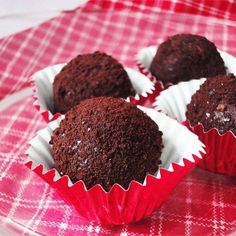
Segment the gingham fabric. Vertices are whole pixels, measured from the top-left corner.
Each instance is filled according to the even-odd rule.
[[[236,39],[235,4],[231,1],[193,1],[186,1],[182,3],[178,1],[142,1],[128,2],[92,1],[75,11],[66,12],[55,18],[39,26],[12,36],[0,40],[0,99],[0,160],[0,235],[106,235],[110,234],[118,235],[226,235],[236,231],[236,180],[229,177],[215,174],[196,168],[183,179],[169,197],[166,202],[147,219],[137,224],[118,226],[105,226],[95,222],[89,222],[81,218],[71,205],[66,204],[53,189],[23,165],[25,149],[29,140],[34,137],[37,131],[46,125],[42,118],[32,106],[33,100],[29,92],[31,74],[47,66],[67,61],[79,53],[92,52],[96,50],[104,51],[111,54],[125,65],[137,69],[135,62],[135,55],[139,49],[146,46],[160,43],[169,35],[182,32],[189,32],[204,35],[210,40],[214,41],[217,47],[236,56]]]

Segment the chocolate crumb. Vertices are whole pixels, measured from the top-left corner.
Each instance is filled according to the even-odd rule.
[[[226,74],[226,70],[224,64],[224,62],[219,53],[215,45],[203,36],[187,34],[178,34],[170,37],[159,46],[150,67],[150,71],[157,79],[162,80],[165,84],[170,82],[175,84],[181,81],[188,81],[192,79],[198,79],[204,77],[211,77],[215,76],[219,74]]]
[[[108,96],[126,98],[129,96],[135,96],[135,91],[131,83],[127,73],[119,62],[112,57],[104,53],[98,52],[94,52],[96,53],[80,55],[70,61],[56,76],[53,85],[53,95],[55,112],[64,113],[74,106],[80,103],[82,100],[94,97],[104,96]]]
[[[199,90],[192,96],[190,104],[189,103],[187,107],[186,118],[190,121],[191,125],[195,125],[199,123],[202,123],[206,132],[212,128],[217,128],[220,133],[222,134],[230,130],[236,135],[236,77],[231,74],[229,75],[221,75],[211,78],[207,79],[201,86]],[[214,91],[214,95],[209,94],[209,91]]]
[[[220,105],[219,103],[216,109],[218,111],[222,112],[226,109],[227,105],[225,104],[220,103]]]
[[[112,186],[117,183],[127,189],[132,179],[142,183],[148,173],[153,175],[158,170],[160,162],[160,157],[162,149],[162,133],[155,122],[142,111],[132,104],[120,98],[102,97],[83,100],[80,104],[76,106],[66,113],[65,119],[60,122],[60,126],[54,131],[51,139],[52,147],[51,153],[58,171],[68,175],[74,184],[78,180],[83,180],[88,189],[97,184],[101,184],[105,190],[109,191]],[[65,134],[64,138],[61,137],[61,133]]]

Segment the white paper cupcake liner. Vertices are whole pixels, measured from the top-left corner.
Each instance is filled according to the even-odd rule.
[[[161,92],[159,96],[156,97],[156,101],[152,104],[157,110],[162,112],[173,118],[177,119],[180,122],[187,120],[185,114],[187,110],[187,104],[189,104],[191,100],[192,95],[196,93],[196,92],[205,81],[207,79],[203,78],[202,79],[196,80],[192,80],[188,82],[181,82],[168,88],[167,90]]]
[[[31,77],[33,84],[33,88],[34,96],[33,94],[35,100],[33,105],[37,108],[47,122],[54,120],[59,116],[59,113],[55,113],[54,107],[53,96],[53,84],[55,76],[59,73],[65,64],[60,64],[51,66],[37,72]],[[127,72],[133,87],[136,93],[135,98],[138,99],[140,95],[146,97],[148,93],[152,93],[154,89],[154,84],[145,76],[137,71],[130,68],[124,68]]]
[[[190,132],[187,128],[163,114],[151,109],[138,107],[146,113],[158,124],[159,128],[163,133],[163,148],[161,157],[162,163],[156,175],[148,175],[142,184],[132,180],[127,191],[117,184],[114,185],[109,192],[104,191],[100,185],[96,185],[88,190],[87,190],[82,180],[73,185],[68,176],[60,176],[55,167],[53,159],[50,152],[51,148],[49,144],[53,130],[58,127],[63,116],[52,122],[50,122],[46,128],[38,132],[37,136],[30,141],[30,146],[26,152],[28,157],[26,161],[26,165],[39,175],[53,187],[57,189],[65,200],[73,204],[81,216],[85,217],[89,220],[97,220],[107,224],[118,224],[134,222],[150,215],[154,209],[160,205],[164,201],[180,180],[188,171],[192,169],[199,160],[204,152],[204,146],[199,140],[197,136]]]
[[[156,79],[151,73],[149,70],[150,67],[153,59],[156,53],[158,47],[156,46],[148,46],[150,47],[146,47],[140,50],[139,51],[136,56],[136,63],[140,71],[145,75],[152,81],[156,81]]]

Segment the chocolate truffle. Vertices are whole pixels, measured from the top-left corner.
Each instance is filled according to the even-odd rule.
[[[218,128],[219,133],[223,134],[230,130],[236,135],[236,77],[232,75],[227,76],[225,75],[219,75],[219,76],[212,78],[206,80],[201,86],[199,90],[192,96],[190,104],[187,107],[186,117],[190,121],[191,125],[195,125],[199,123],[202,123],[206,132],[212,128]]]
[[[163,81],[165,83],[171,83],[175,84],[181,81],[188,81],[194,79],[198,79],[204,77],[211,77],[215,76],[219,74],[226,74],[226,70],[224,64],[224,62],[217,50],[214,44],[208,40],[204,37],[198,35],[184,34],[178,34],[170,37],[160,45],[152,62],[150,69],[151,73],[158,79]]]
[[[134,96],[135,92],[133,88],[127,73],[119,62],[110,56],[104,53],[98,52],[94,52],[96,53],[80,55],[70,61],[59,73],[55,78],[53,85],[54,107],[56,112],[64,113],[74,106],[80,103],[82,100],[94,97],[103,96],[108,96],[126,98],[131,95]]]
[[[55,129],[50,142],[52,146],[51,152],[57,169],[63,175],[68,175],[73,183],[82,179],[88,189],[97,184],[99,184],[108,192],[114,184],[118,183],[126,189],[131,181],[135,180],[141,183],[143,182],[147,174],[153,174],[158,170],[158,166],[162,149],[162,134],[159,130],[157,124],[142,111],[132,104],[120,98],[104,97],[98,97],[85,100],[78,105],[74,107],[65,114],[65,119],[60,122],[59,128]]]

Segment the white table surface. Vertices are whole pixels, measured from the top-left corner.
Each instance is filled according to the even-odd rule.
[[[0,0],[0,38],[2,38],[21,31],[30,28],[58,15],[60,12],[68,10],[73,10],[83,4],[87,2],[87,0]]]

